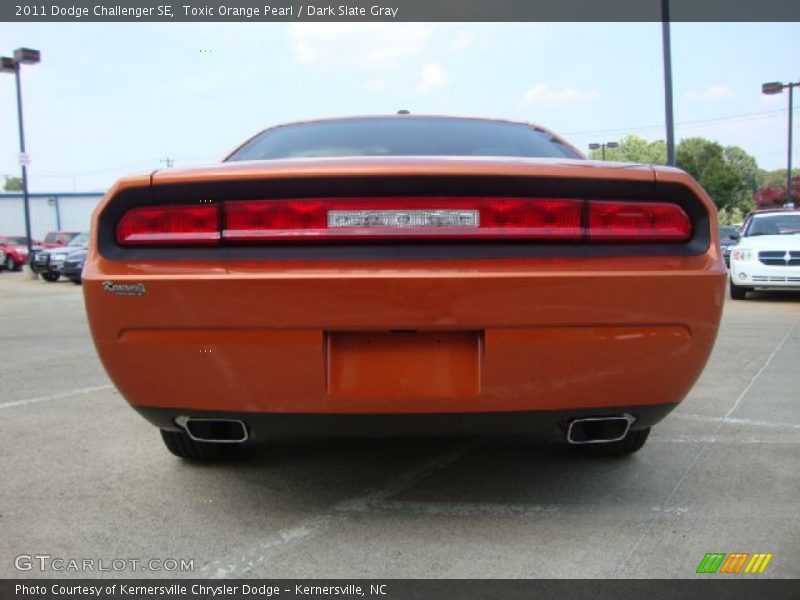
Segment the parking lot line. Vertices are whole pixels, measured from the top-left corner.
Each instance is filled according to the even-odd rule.
[[[693,414],[694,413],[682,413],[677,411],[670,414],[669,418],[676,418],[703,422],[735,424],[740,425],[747,425],[757,427],[789,429],[795,429],[800,430],[800,424],[767,421],[748,419],[743,418],[723,417]]]
[[[14,401],[0,403],[0,409],[10,408],[44,402],[52,401],[85,394],[112,389],[115,387],[112,385],[109,384],[105,385],[88,387],[61,393]]]
[[[796,322],[781,339],[766,359],[760,369],[756,372],[711,433],[711,437],[715,438],[723,426],[728,423],[731,416],[739,406],[744,398],[784,345],[797,328],[798,324]],[[628,553],[618,565],[609,578],[614,579],[618,578],[621,572],[630,565],[631,558],[636,555],[640,546],[652,531],[661,517],[661,513],[657,512],[648,522]],[[714,441],[707,442],[695,453],[693,458],[666,498],[662,505],[668,508],[685,480],[708,451]]]
[[[472,440],[454,449],[439,455],[417,467],[404,472],[390,480],[384,485],[361,496],[345,500],[332,506],[328,510],[301,521],[294,526],[283,529],[271,535],[238,559],[225,559],[214,561],[202,567],[198,573],[199,577],[225,578],[242,576],[252,572],[255,567],[260,566],[292,544],[306,540],[319,534],[335,521],[344,518],[346,513],[382,500],[397,493],[436,472],[449,466],[472,451],[481,442]]]
[[[388,512],[419,516],[444,516],[461,517],[484,516],[499,517],[558,512],[560,508],[555,505],[539,505],[519,503],[483,503],[461,502],[414,501],[394,500],[374,500],[372,501],[337,508],[337,510],[349,512],[366,512],[373,513]]]

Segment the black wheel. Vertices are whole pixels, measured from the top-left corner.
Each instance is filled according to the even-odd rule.
[[[60,273],[56,273],[46,272],[41,274],[44,280],[48,282],[57,282],[60,277]]]
[[[176,456],[189,460],[200,461],[215,460],[223,458],[231,453],[234,450],[235,444],[200,442],[193,440],[183,431],[173,431],[161,429],[161,435],[164,443],[169,451]]]
[[[17,266],[12,257],[11,256],[7,256],[4,262],[5,269],[9,271],[9,272],[17,270]]]
[[[74,284],[79,285],[81,285],[81,279],[73,279],[75,278],[69,280]]]
[[[644,429],[629,431],[625,438],[616,442],[584,444],[573,446],[576,449],[585,454],[593,456],[608,457],[623,456],[635,453],[643,447],[650,433],[650,427]]]
[[[742,286],[738,286],[734,284],[732,280],[729,283],[730,295],[732,299],[741,300],[745,300],[747,291],[751,288]]]

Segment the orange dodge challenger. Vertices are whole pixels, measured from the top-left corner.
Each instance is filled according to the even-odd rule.
[[[701,373],[714,344],[723,305],[725,269],[719,246],[715,206],[691,176],[674,168],[589,161],[563,139],[535,125],[497,120],[395,115],[300,122],[267,129],[244,143],[220,164],[204,168],[163,170],[122,179],[107,194],[93,214],[92,241],[83,275],[86,305],[93,338],[106,370],[127,401],[158,428],[169,451],[189,459],[217,458],[236,445],[289,435],[520,434],[558,440],[600,455],[627,455],[642,447],[651,428],[681,401]]]

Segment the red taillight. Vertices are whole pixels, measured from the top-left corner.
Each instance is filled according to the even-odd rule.
[[[192,244],[216,244],[220,239],[219,208],[214,205],[166,205],[134,208],[125,213],[117,227],[117,239],[120,244],[127,245]]]
[[[623,202],[616,201],[589,201],[588,238],[597,241],[684,241],[690,239],[692,230],[691,223],[685,211],[679,205],[668,203]]]
[[[676,204],[667,203],[541,198],[485,197],[381,197],[377,198],[331,198],[228,201],[211,205],[168,205],[133,208],[124,215],[117,227],[118,243],[127,245],[217,244],[223,242],[402,239],[495,239],[632,242],[685,241],[691,237],[692,227],[686,212]]]
[[[581,200],[566,199],[477,198],[463,197],[415,198],[399,198],[317,199],[289,200],[230,201],[224,203],[225,224],[222,239],[235,240],[306,239],[398,239],[411,237],[420,238],[484,238],[579,239],[581,235]]]

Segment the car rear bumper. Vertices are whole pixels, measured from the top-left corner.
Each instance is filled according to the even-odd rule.
[[[378,270],[225,271],[204,275],[138,275],[110,278],[88,262],[82,278],[93,336],[104,366],[126,399],[137,407],[245,413],[364,415],[481,413],[576,410],[607,411],[622,407],[675,404],[683,398],[699,375],[711,351],[721,312],[725,279],[721,260],[692,271],[643,271],[618,258],[619,270],[561,270],[555,260],[535,270],[496,269]]]
[[[585,417],[612,416],[624,414],[633,417],[632,430],[649,428],[665,417],[678,404],[667,404],[587,409],[454,414],[444,413],[427,413],[394,415],[380,414],[345,415],[235,412],[143,407],[136,407],[137,411],[155,426],[167,430],[182,430],[176,423],[182,417],[202,419],[238,420],[244,423],[248,439],[256,442],[287,437],[373,437],[515,435],[531,436],[543,441],[564,441],[570,420]]]

